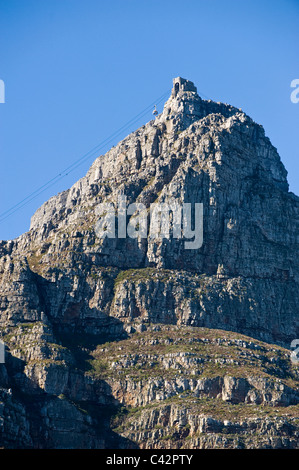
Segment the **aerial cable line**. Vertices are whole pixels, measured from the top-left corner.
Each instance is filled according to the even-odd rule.
[[[126,124],[116,131],[95,148],[91,150],[77,161],[64,170],[64,171],[68,171],[69,169],[75,165],[76,166],[69,171],[69,172],[76,168],[84,161],[89,158],[90,158],[91,155],[89,155],[92,151],[92,155],[100,149],[109,143],[118,135],[124,130],[128,128],[142,117],[147,114],[149,110],[153,107],[153,104],[151,104],[141,112],[129,121]],[[169,94],[169,90],[168,92],[161,96],[157,102],[159,103],[166,97],[164,96]]]
[[[202,96],[208,100],[211,100],[209,97],[202,93],[203,92],[198,91],[199,96],[201,97]]]
[[[150,108],[152,108],[153,104],[151,104],[141,112],[112,134],[107,138],[95,147],[81,157],[76,161],[53,178],[30,194],[14,206],[0,215],[0,222],[7,217],[2,217],[9,212],[13,213],[12,210],[16,208],[16,210],[22,207],[36,197],[45,190],[47,189],[74,170],[80,165],[108,143],[115,137],[146,114]],[[157,102],[161,102],[170,91],[168,91],[159,98]]]
[[[83,163],[90,158],[102,148],[109,143],[122,132],[147,114],[149,110],[153,107],[155,103],[158,104],[165,99],[165,97],[169,94],[170,90],[169,90],[152,103],[112,134],[92,149],[66,168],[61,172],[44,184],[31,193],[26,197],[6,211],[0,214],[0,223],[17,211],[23,207],[59,181],[77,168]]]

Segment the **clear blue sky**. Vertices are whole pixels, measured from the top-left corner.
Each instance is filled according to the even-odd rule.
[[[226,102],[241,108],[256,121],[264,126],[266,133],[277,148],[289,175],[290,190],[299,195],[299,156],[298,143],[299,105],[290,101],[290,82],[299,76],[298,48],[299,40],[299,0],[183,0],[48,0],[0,0],[0,79],[4,80],[6,88],[6,102],[0,105],[0,148],[1,162],[0,185],[0,210],[1,214],[59,173],[122,126],[171,87],[173,77],[180,76],[192,80],[200,92],[214,100]],[[86,173],[95,156],[0,224],[0,239],[11,239],[28,230],[31,215],[48,198],[69,187]],[[103,153],[128,133],[151,119],[150,112],[98,153]]]

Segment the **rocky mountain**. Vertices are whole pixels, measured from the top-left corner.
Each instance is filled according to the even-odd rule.
[[[174,80],[172,92],[162,113],[95,160],[87,174],[69,189],[50,199],[32,216],[30,231],[13,240],[0,242],[0,332],[6,347],[5,363],[0,365],[0,448],[260,448],[298,448],[299,388],[298,366],[290,357],[290,342],[299,337],[299,198],[288,191],[287,173],[276,150],[261,127],[241,110],[229,105],[201,99],[193,83],[179,77]],[[116,207],[123,196],[128,204],[142,204],[149,227],[152,204],[185,206],[203,204],[202,243],[198,248],[187,248],[183,237],[118,236],[101,238],[97,229],[99,222],[107,216],[102,204]],[[136,206],[123,220],[138,229]],[[121,213],[116,211],[115,229],[120,233]],[[175,224],[173,212],[169,225],[173,231]]]

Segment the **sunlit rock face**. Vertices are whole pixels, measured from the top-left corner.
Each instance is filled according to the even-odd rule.
[[[70,188],[45,202],[32,217],[30,231],[12,241],[0,241],[0,332],[6,346],[6,363],[0,365],[0,446],[13,447],[162,447],[175,422],[184,430],[177,437],[182,446],[187,435],[193,447],[237,446],[236,442],[225,437],[229,429],[236,434],[234,426],[226,425],[220,416],[211,421],[206,411],[198,420],[198,408],[192,406],[187,420],[185,411],[179,412],[176,403],[143,414],[139,422],[133,417],[126,421],[124,432],[112,432],[110,419],[118,405],[147,407],[152,401],[160,402],[179,395],[182,391],[222,402],[296,407],[298,399],[296,383],[269,383],[268,378],[247,362],[243,376],[225,369],[228,363],[219,361],[224,370],[216,375],[209,370],[201,381],[193,377],[201,374],[202,352],[195,351],[195,357],[185,357],[186,347],[179,351],[179,340],[172,357],[161,359],[145,356],[142,364],[132,362],[125,348],[121,359],[110,363],[103,349],[103,363],[97,358],[88,363],[100,343],[133,340],[138,334],[155,343],[157,333],[153,325],[172,325],[176,332],[201,328],[246,335],[253,340],[275,344],[273,370],[284,381],[290,373],[296,382],[296,373],[274,361],[280,346],[289,347],[292,340],[299,337],[299,198],[288,191],[287,173],[276,150],[265,135],[264,129],[241,110],[229,105],[202,99],[191,81],[178,77],[173,80],[173,89],[161,113],[95,160],[87,174]],[[174,211],[169,212],[168,236],[150,237],[152,206],[159,205],[182,208],[182,230],[180,236],[174,236]],[[115,237],[100,237],[97,228],[105,214],[103,203],[113,208],[115,216]],[[283,442],[279,436],[279,422],[269,422],[270,447],[295,446],[290,423]],[[202,205],[202,219],[192,222],[194,237],[189,239],[183,229],[183,208]],[[149,363],[154,365],[148,371],[148,380],[119,377],[127,367],[143,367]],[[255,436],[262,427],[261,421],[239,422],[240,436],[248,427]],[[138,231],[140,213],[128,210],[133,203],[143,206],[142,219],[147,229],[145,236]],[[119,200],[126,198],[126,216],[119,211]],[[178,376],[165,379],[164,372],[173,369]],[[127,228],[135,220],[135,236]],[[125,221],[125,232],[120,236],[121,221]],[[158,360],[160,378],[154,376]],[[202,239],[197,247],[195,242],[200,231]],[[195,433],[210,432],[205,439]],[[34,406],[27,397],[38,397]],[[159,430],[165,421],[166,434]],[[85,409],[75,404],[89,403]],[[186,429],[193,429],[192,440]],[[143,432],[148,425],[148,440]],[[227,339],[228,356],[231,345]]]

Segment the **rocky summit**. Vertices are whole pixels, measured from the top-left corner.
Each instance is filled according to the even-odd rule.
[[[278,153],[263,129],[241,110],[230,105],[201,99],[193,82],[179,77],[174,79],[172,92],[161,113],[96,159],[85,176],[70,188],[45,202],[32,217],[30,230],[16,239],[0,242],[0,337],[5,346],[5,360],[0,365],[0,448],[171,449],[234,448],[299,448],[299,367],[297,358],[291,355],[290,343],[299,336],[299,198],[289,191],[286,171]],[[174,203],[182,208],[201,206],[201,243],[197,246],[175,234],[174,210],[169,215],[169,236],[151,237],[150,233],[140,236],[139,221],[151,223],[151,206],[172,207]],[[107,219],[107,211],[118,206],[121,197],[131,209],[124,214],[116,211],[112,226],[115,236],[99,236],[99,222]],[[123,229],[122,220],[135,228],[130,237]],[[143,219],[138,218],[139,207],[144,207]],[[196,228],[189,231],[196,239]]]

